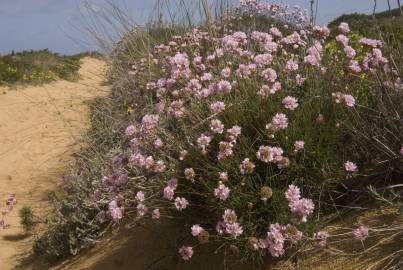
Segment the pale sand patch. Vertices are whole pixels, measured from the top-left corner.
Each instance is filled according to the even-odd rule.
[[[0,231],[0,270],[6,270],[11,269],[17,265],[19,256],[30,249],[31,239],[25,236],[19,224],[18,210],[24,205],[32,206],[36,215],[47,208],[49,192],[55,189],[60,182],[63,171],[70,159],[70,155],[80,142],[81,136],[89,125],[88,118],[89,114],[88,107],[85,102],[97,97],[108,94],[108,88],[102,85],[106,66],[104,61],[91,58],[83,58],[79,82],[70,82],[62,80],[41,86],[32,86],[16,89],[0,88],[0,206],[2,206],[10,193],[15,193],[18,201],[17,205],[10,214],[6,216],[6,221],[10,224],[10,228]]]

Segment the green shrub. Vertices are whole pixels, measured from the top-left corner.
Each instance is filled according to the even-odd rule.
[[[82,57],[89,56],[99,57],[99,54],[89,52],[71,56],[62,56],[56,53],[53,53],[46,49],[45,50],[35,51],[26,51],[15,53],[8,55],[0,56],[0,84],[6,84],[10,85],[19,83],[26,84],[37,84],[49,82],[59,79],[63,79],[73,81],[77,79],[80,66],[80,60]]]
[[[26,233],[30,233],[34,228],[35,226],[34,215],[31,207],[25,206],[24,206],[19,210],[20,223],[23,227],[23,228]]]

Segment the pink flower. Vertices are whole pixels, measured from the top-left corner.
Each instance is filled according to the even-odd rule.
[[[403,145],[400,149],[400,155],[403,156]]]
[[[215,113],[219,113],[224,111],[225,109],[225,103],[221,101],[219,101],[212,103],[210,106],[211,110]]]
[[[282,153],[283,155],[283,150],[279,147],[264,146],[260,146],[258,151],[256,154],[257,158],[262,161],[266,163],[270,163],[277,162],[281,161],[283,158]]]
[[[271,54],[267,53],[263,54],[260,54],[255,56],[254,58],[254,62],[259,66],[265,66],[269,65],[272,61],[273,60],[273,56]]]
[[[339,26],[338,25],[338,29],[342,34],[346,34],[351,31],[350,30],[350,29],[348,24],[344,22],[341,22]]]
[[[236,140],[241,133],[241,127],[236,125],[229,129],[227,129],[226,138],[227,140],[232,142],[236,141]]]
[[[174,188],[172,189],[176,189],[178,185],[177,181],[178,182],[177,178],[173,178],[175,177],[172,178],[167,182],[169,187]]]
[[[255,165],[251,162],[249,158],[245,158],[242,162],[239,167],[240,167],[240,171],[243,175],[248,173],[252,173],[255,167]]]
[[[163,160],[159,160],[155,162],[154,167],[154,172],[156,173],[160,173],[165,172],[166,168],[166,166]]]
[[[215,133],[222,134],[224,130],[224,126],[221,121],[217,119],[214,119],[210,121],[210,127],[211,131],[213,131]]]
[[[186,168],[184,171],[185,177],[186,179],[191,181],[194,182],[195,174],[196,176],[194,169],[192,168]]]
[[[152,219],[159,219],[160,217],[160,210],[158,209],[154,209],[152,212]]]
[[[268,81],[273,83],[275,82],[277,78],[277,74],[276,71],[271,68],[270,68],[263,70],[261,76],[262,74],[262,77]]]
[[[304,198],[301,198],[300,193],[300,191],[298,187],[294,185],[289,185],[289,186],[288,190],[284,193],[286,198],[289,203],[289,207],[292,213],[292,220],[291,218],[292,223],[296,224],[305,223],[307,220],[307,216],[308,216],[313,213],[314,207],[312,200]]]
[[[262,85],[262,86],[258,92],[257,94],[262,96],[265,97],[270,96],[268,95],[273,94],[280,90],[281,90],[281,83],[279,82],[274,82],[271,87],[267,85]]]
[[[188,82],[187,87],[187,89],[191,92],[196,92],[202,88],[202,86],[199,81],[198,79],[192,79]]]
[[[290,71],[294,71],[298,70],[298,64],[297,62],[292,60],[288,60],[285,67],[286,69],[286,70]]]
[[[360,43],[369,47],[376,48],[376,47],[380,47],[382,46],[382,42],[380,40],[376,40],[363,37],[359,41]]]
[[[265,239],[266,243],[266,245],[270,253],[273,257],[279,257],[283,255],[285,251],[284,248],[285,237],[283,236],[281,227],[277,222],[276,224],[272,224],[271,223],[269,232],[267,234],[267,238]]]
[[[152,90],[156,88],[156,83],[154,82],[148,82],[146,85],[146,89],[148,90]]]
[[[133,125],[129,125],[126,129],[125,131],[125,135],[127,136],[131,136],[134,135],[137,130],[136,129]]]
[[[183,105],[183,101],[181,100],[175,100],[177,101],[173,101],[168,108],[168,113],[176,118],[182,118],[184,115],[186,111]]]
[[[189,203],[185,198],[181,197],[177,197],[175,200],[175,204],[174,202],[176,208],[180,211],[184,209],[186,209],[189,204]]]
[[[191,234],[194,236],[198,236],[204,229],[198,224],[196,224],[192,226],[191,229]]]
[[[182,150],[180,153],[179,160],[181,160],[181,161],[185,159],[188,153],[188,151],[186,150]]]
[[[231,68],[227,67],[225,68],[221,71],[221,76],[224,78],[229,78],[231,74]]]
[[[237,216],[234,210],[230,209],[226,209],[224,212],[223,216],[222,216],[225,223],[233,223],[237,220]]]
[[[174,188],[170,186],[166,186],[163,191],[163,196],[164,198],[169,200],[173,200],[174,195],[175,191],[175,188]]]
[[[205,73],[199,78],[203,81],[209,81],[213,79],[213,77],[211,73]]]
[[[362,241],[366,239],[367,238],[369,234],[369,230],[368,227],[361,225],[353,232],[355,239]]]
[[[272,121],[266,125],[266,130],[270,136],[271,135],[272,135],[277,131],[281,129],[286,129],[288,126],[288,119],[286,115],[282,113],[277,113],[272,119]]]
[[[162,148],[164,144],[162,140],[160,138],[156,138],[158,139],[154,140],[153,144],[156,149],[158,149]]]
[[[212,140],[212,137],[202,134],[197,140],[197,144],[199,148],[200,148],[203,153],[206,153],[209,145]]]
[[[299,74],[297,74],[296,77],[296,83],[298,86],[302,86],[306,79]]]
[[[112,200],[108,205],[109,213],[111,217],[114,221],[119,221],[123,216],[123,212],[122,210],[118,205],[116,200]]]
[[[298,99],[294,97],[290,96],[288,96],[284,98],[282,102],[283,106],[288,109],[293,110],[297,108],[298,106]]]
[[[144,204],[140,203],[137,206],[137,213],[138,217],[143,217],[148,211],[147,207]]]
[[[228,181],[228,173],[226,172],[219,172],[219,179],[224,182]]]
[[[296,201],[300,199],[300,189],[296,186],[292,184],[290,184],[288,189],[285,193],[285,195],[286,199],[290,202],[291,201]]]
[[[154,114],[146,114],[142,119],[142,130],[144,130],[146,132],[153,130],[157,125],[159,120],[159,116]]]
[[[138,191],[135,196],[135,200],[139,203],[144,201],[145,199],[145,197],[144,192],[140,191]]]
[[[296,152],[304,149],[305,142],[303,141],[296,141],[294,144],[294,148]]]
[[[348,107],[354,107],[355,105],[355,99],[352,95],[346,94],[344,94],[343,97],[343,99],[345,103]]]
[[[148,169],[152,168],[154,166],[155,162],[153,157],[152,156],[148,156],[145,160],[145,168]]]
[[[269,33],[278,38],[280,38],[282,37],[282,34],[279,29],[275,27],[271,27],[269,31],[271,32]]]
[[[361,68],[358,62],[359,61],[351,60],[350,62],[349,69],[354,72],[357,73],[361,72],[362,69]]]
[[[344,46],[347,46],[348,44],[349,39],[344,35],[342,34],[338,34],[340,35],[336,36],[336,41],[340,43]]]
[[[171,67],[171,78],[173,79],[177,79],[181,77],[189,78],[191,74],[191,71],[189,67],[189,61],[188,57],[186,53],[177,53],[174,57],[170,57],[169,60]]]
[[[324,247],[327,245],[327,238],[330,236],[328,232],[324,231],[320,231],[314,234],[314,238],[318,243],[319,246]]]
[[[220,161],[221,160],[233,155],[233,149],[234,145],[233,142],[231,142],[221,141],[219,144],[219,152],[217,157]]]
[[[138,153],[134,154],[132,154],[129,158],[129,160],[130,164],[131,164],[138,167],[144,167],[145,165],[145,158],[142,154]]]
[[[344,52],[345,52],[347,57],[350,58],[354,58],[356,54],[356,51],[350,46],[345,46],[344,48]]]
[[[357,172],[358,170],[358,168],[356,164],[350,161],[346,161],[345,164],[345,170],[349,172]]]
[[[232,88],[231,84],[230,82],[225,80],[222,80],[218,82],[216,86],[216,90],[219,92],[226,93],[230,93]]]
[[[256,65],[254,64],[244,65],[246,64],[240,64],[237,70],[236,71],[236,75],[241,78],[248,78],[256,68]]]
[[[308,55],[304,57],[304,63],[309,64],[313,66],[319,66],[321,59],[322,46],[319,41],[315,41],[314,45],[309,48],[308,47],[307,53],[308,51]]]
[[[98,219],[100,224],[103,224],[105,222],[106,218],[106,214],[104,210],[101,210],[98,214]],[[1,224],[0,225],[0,230],[1,228]],[[0,221],[1,222],[1,219]]]
[[[286,115],[282,113],[277,113],[272,119],[271,123],[275,128],[280,129],[286,129],[288,126],[288,119]]]
[[[193,248],[189,246],[182,246],[179,250],[179,254],[181,255],[182,259],[188,261],[186,260],[190,260],[194,253]]]
[[[235,238],[236,238],[241,235],[242,235],[243,231],[242,225],[241,227],[240,224],[236,222],[233,223],[227,223],[225,226],[225,232],[229,234]]]
[[[221,200],[225,201],[228,197],[230,192],[230,189],[223,184],[221,182],[218,187],[214,189],[214,195]]]

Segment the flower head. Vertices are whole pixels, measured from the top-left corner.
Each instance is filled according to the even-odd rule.
[[[362,241],[366,239],[364,238],[367,238],[369,234],[369,228],[365,226],[361,225],[353,232],[355,239]]]
[[[191,229],[191,234],[194,236],[198,236],[204,229],[198,224],[196,224],[192,226]]]
[[[345,164],[345,170],[348,172],[357,172],[358,170],[358,168],[356,164],[351,161],[346,161]]]
[[[183,246],[178,250],[180,251],[178,251],[181,256],[183,260],[190,260],[194,253],[193,248],[189,246]]]
[[[185,198],[181,197],[177,197],[175,200],[175,204],[174,202],[176,208],[180,211],[184,209],[186,209],[189,204],[189,203]]]

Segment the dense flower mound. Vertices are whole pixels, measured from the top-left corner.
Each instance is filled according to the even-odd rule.
[[[358,122],[378,102],[377,89],[382,89],[391,93],[401,93],[403,86],[398,72],[382,51],[382,41],[357,36],[350,32],[348,24],[342,23],[334,34],[326,27],[311,25],[307,12],[295,7],[268,4],[255,0],[244,0],[239,7],[225,14],[217,24],[194,28],[181,35],[174,35],[165,43],[155,45],[125,71],[125,78],[130,84],[129,95],[138,98],[133,103],[134,111],[122,133],[124,143],[115,147],[120,149],[100,179],[91,179],[91,201],[100,227],[108,223],[119,223],[123,219],[139,221],[178,217],[185,221],[189,235],[178,249],[178,254],[185,260],[191,259],[200,244],[214,243],[241,254],[244,259],[259,259],[264,256],[279,257],[308,240],[314,242],[325,248],[330,233],[316,229],[317,221],[312,218],[315,211],[325,213],[334,210],[330,205],[337,199],[343,199],[340,189],[362,190],[361,178],[368,175],[367,153],[373,153],[353,143],[369,138],[357,131]],[[385,152],[396,167],[401,168],[403,152],[401,135],[394,135]],[[362,225],[348,233],[362,242],[371,233],[371,229]]]
[[[141,117],[132,121],[125,131],[127,145],[117,160],[111,173],[102,179],[98,192],[107,194],[110,199],[106,208],[99,213],[100,223],[108,218],[118,222],[126,213],[133,213],[139,218],[157,219],[173,214],[188,218],[189,226],[189,243],[179,248],[179,253],[185,261],[193,256],[195,243],[219,242],[253,256],[269,254],[275,258],[283,255],[287,247],[292,247],[302,240],[318,240],[320,246],[326,246],[327,232],[313,233],[309,218],[315,210],[315,201],[319,196],[321,188],[349,181],[360,173],[360,166],[353,160],[345,160],[351,153],[339,149],[347,137],[343,125],[359,104],[368,105],[370,97],[362,94],[361,84],[364,78],[367,85],[375,85],[377,76],[382,73],[396,80],[386,82],[392,87],[401,87],[401,83],[382,51],[382,42],[366,38],[352,44],[349,39],[349,27],[344,22],[340,25],[334,41],[329,41],[330,30],[325,27],[310,26],[306,13],[294,7],[290,13],[286,6],[265,4],[258,1],[241,1],[241,5],[234,14],[225,16],[223,24],[208,31],[196,28],[180,36],[175,36],[166,44],[156,45],[150,53],[128,72],[136,90],[142,94],[145,102]],[[246,15],[257,20],[268,19],[277,23],[258,29],[249,28],[242,32],[228,26],[235,20]],[[128,176],[146,175],[147,180],[131,191],[132,197],[121,191],[127,183]],[[368,228],[361,226],[351,234],[362,241],[368,234]],[[345,77],[334,77],[341,72]],[[334,44],[329,50],[329,42]]]

